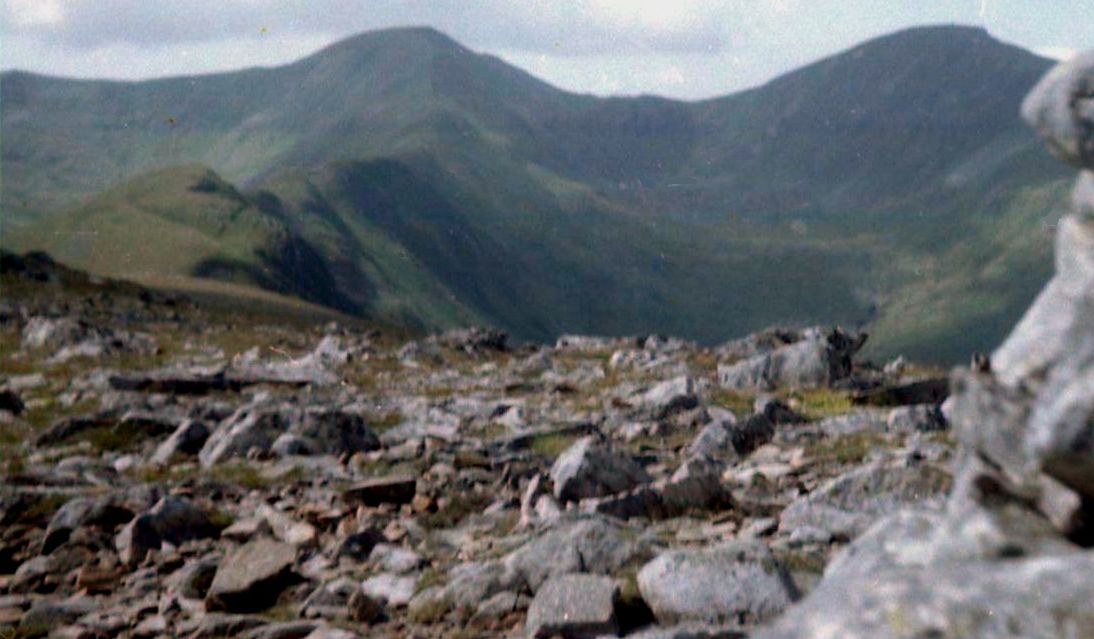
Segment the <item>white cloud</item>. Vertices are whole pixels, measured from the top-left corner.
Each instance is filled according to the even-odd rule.
[[[1062,61],[1070,60],[1078,54],[1077,50],[1073,48],[1056,46],[1035,47],[1033,51],[1037,54],[1044,57]]]
[[[60,0],[8,0],[4,3],[3,12],[4,21],[19,27],[28,27],[60,25],[64,19],[64,11]]]

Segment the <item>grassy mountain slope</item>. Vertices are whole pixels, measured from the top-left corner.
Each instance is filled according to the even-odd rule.
[[[153,262],[161,275],[210,276],[298,294],[352,312],[430,327],[473,321],[497,323],[526,338],[548,339],[563,331],[619,333],[665,331],[714,342],[772,323],[873,322],[883,339],[878,356],[900,349],[925,359],[958,359],[997,340],[1048,272],[1047,237],[1028,233],[1039,211],[1056,207],[1065,173],[1043,153],[1017,118],[1017,103],[1050,63],[972,28],[942,27],[911,30],[867,43],[741,94],[691,104],[651,97],[603,99],[560,91],[492,57],[476,54],[431,29],[399,29],[362,34],[285,67],[133,83],[71,81],[14,72],[0,76],[0,131],[3,137],[3,242],[28,236],[97,272],[127,273]],[[157,181],[155,207],[133,195],[134,183],[80,202],[139,173],[187,163],[209,165],[238,187],[218,186],[218,204],[197,204],[192,190]],[[219,233],[209,233],[206,206],[248,211]],[[125,237],[136,226],[149,231],[140,245],[156,255],[134,254]],[[99,233],[93,250],[80,247],[86,229]],[[180,248],[157,251],[167,237]]]

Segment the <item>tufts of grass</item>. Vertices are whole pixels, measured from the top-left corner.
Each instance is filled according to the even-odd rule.
[[[719,388],[715,388],[710,391],[709,401],[711,405],[721,407],[731,411],[736,417],[746,417],[752,414],[753,410],[754,398],[751,394]]]
[[[555,458],[576,442],[580,437],[575,434],[550,433],[539,435],[533,438],[529,444],[529,448],[533,453],[551,458]]]
[[[823,574],[826,564],[825,558],[815,553],[810,553],[791,551],[783,553],[776,556],[786,570],[790,572],[806,573],[818,575]]]
[[[20,520],[26,522],[32,522],[46,524],[61,507],[70,500],[70,496],[59,494],[44,494],[35,503],[22,513]]]
[[[400,412],[396,410],[374,417],[368,418],[368,422],[370,429],[377,433],[383,433],[397,426],[402,423],[404,417]]]
[[[810,420],[817,420],[849,413],[853,410],[854,406],[848,393],[841,391],[823,388],[807,389],[786,393],[785,398],[792,401],[796,400],[800,412]]]
[[[843,464],[853,464],[862,462],[871,451],[885,445],[885,440],[882,436],[871,433],[857,433],[836,437],[823,439],[813,444],[806,449],[806,453],[816,461],[821,463],[832,462]]]
[[[452,608],[452,602],[446,597],[438,597],[429,601],[413,607],[410,611],[408,617],[409,621],[416,624],[434,624],[443,621]]]
[[[445,574],[432,566],[422,572],[416,584],[415,590],[415,594],[421,593],[427,589],[436,586],[443,586],[447,583],[447,578]]]

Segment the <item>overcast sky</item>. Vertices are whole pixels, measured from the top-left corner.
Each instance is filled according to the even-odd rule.
[[[475,50],[494,54],[562,88],[600,94],[650,93],[681,98],[710,97],[753,86],[793,68],[847,48],[866,39],[915,25],[951,23],[985,26],[997,38],[1058,58],[1094,45],[1094,0],[371,0],[0,0],[0,66],[65,76],[137,79],[287,63],[356,32],[394,26],[429,24]]]

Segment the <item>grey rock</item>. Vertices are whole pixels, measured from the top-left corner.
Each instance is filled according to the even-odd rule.
[[[554,495],[561,501],[575,501],[586,498],[622,492],[651,479],[641,466],[629,458],[610,450],[597,442],[596,438],[590,436],[580,439],[558,457],[551,468],[550,475],[554,483]]]
[[[803,333],[799,341],[730,365],[719,365],[718,370],[719,383],[724,388],[735,390],[773,390],[779,387],[803,388],[829,386],[850,376],[852,369],[852,357],[865,343],[865,334],[851,335],[839,329],[828,331],[813,329]]]
[[[700,431],[689,447],[689,454],[706,459],[730,462],[748,455],[755,449],[771,440],[775,432],[774,425],[767,416],[761,413],[755,414],[742,421],[736,421],[728,411],[711,410],[712,421]]]
[[[556,575],[580,572],[607,575],[619,569],[643,550],[643,546],[618,523],[603,517],[589,517],[561,523],[507,555],[503,560],[506,570],[513,574],[534,593],[547,578]]]
[[[710,624],[739,623],[754,623],[770,619],[786,608],[797,596],[797,591],[786,573],[764,544],[752,541],[735,541],[704,549],[666,552],[644,566],[638,574],[638,585],[643,598],[661,624],[695,621]]]
[[[635,401],[648,412],[653,419],[664,419],[676,413],[694,408],[698,405],[698,398],[696,394],[696,383],[691,377],[681,376],[657,384],[636,397]]]
[[[211,611],[222,610],[233,612],[256,612],[270,607],[285,588],[295,582],[297,578],[293,571],[296,549],[287,544],[262,539],[247,543],[229,554],[219,566],[206,599],[206,608]]]
[[[554,577],[546,581],[537,592],[528,610],[525,627],[525,635],[531,639],[545,639],[556,636],[561,636],[567,639],[590,639],[607,634],[613,635],[618,634],[618,626],[615,614],[615,603],[618,596],[618,588],[612,579],[601,576],[582,574],[568,574]]]
[[[940,502],[952,483],[950,474],[938,466],[924,462],[878,462],[849,472],[827,482],[812,493],[793,502],[784,509],[780,516],[780,530],[788,533],[799,527],[808,526],[826,530],[837,538],[847,540],[855,538],[881,516],[893,513],[906,506],[922,503]]]

